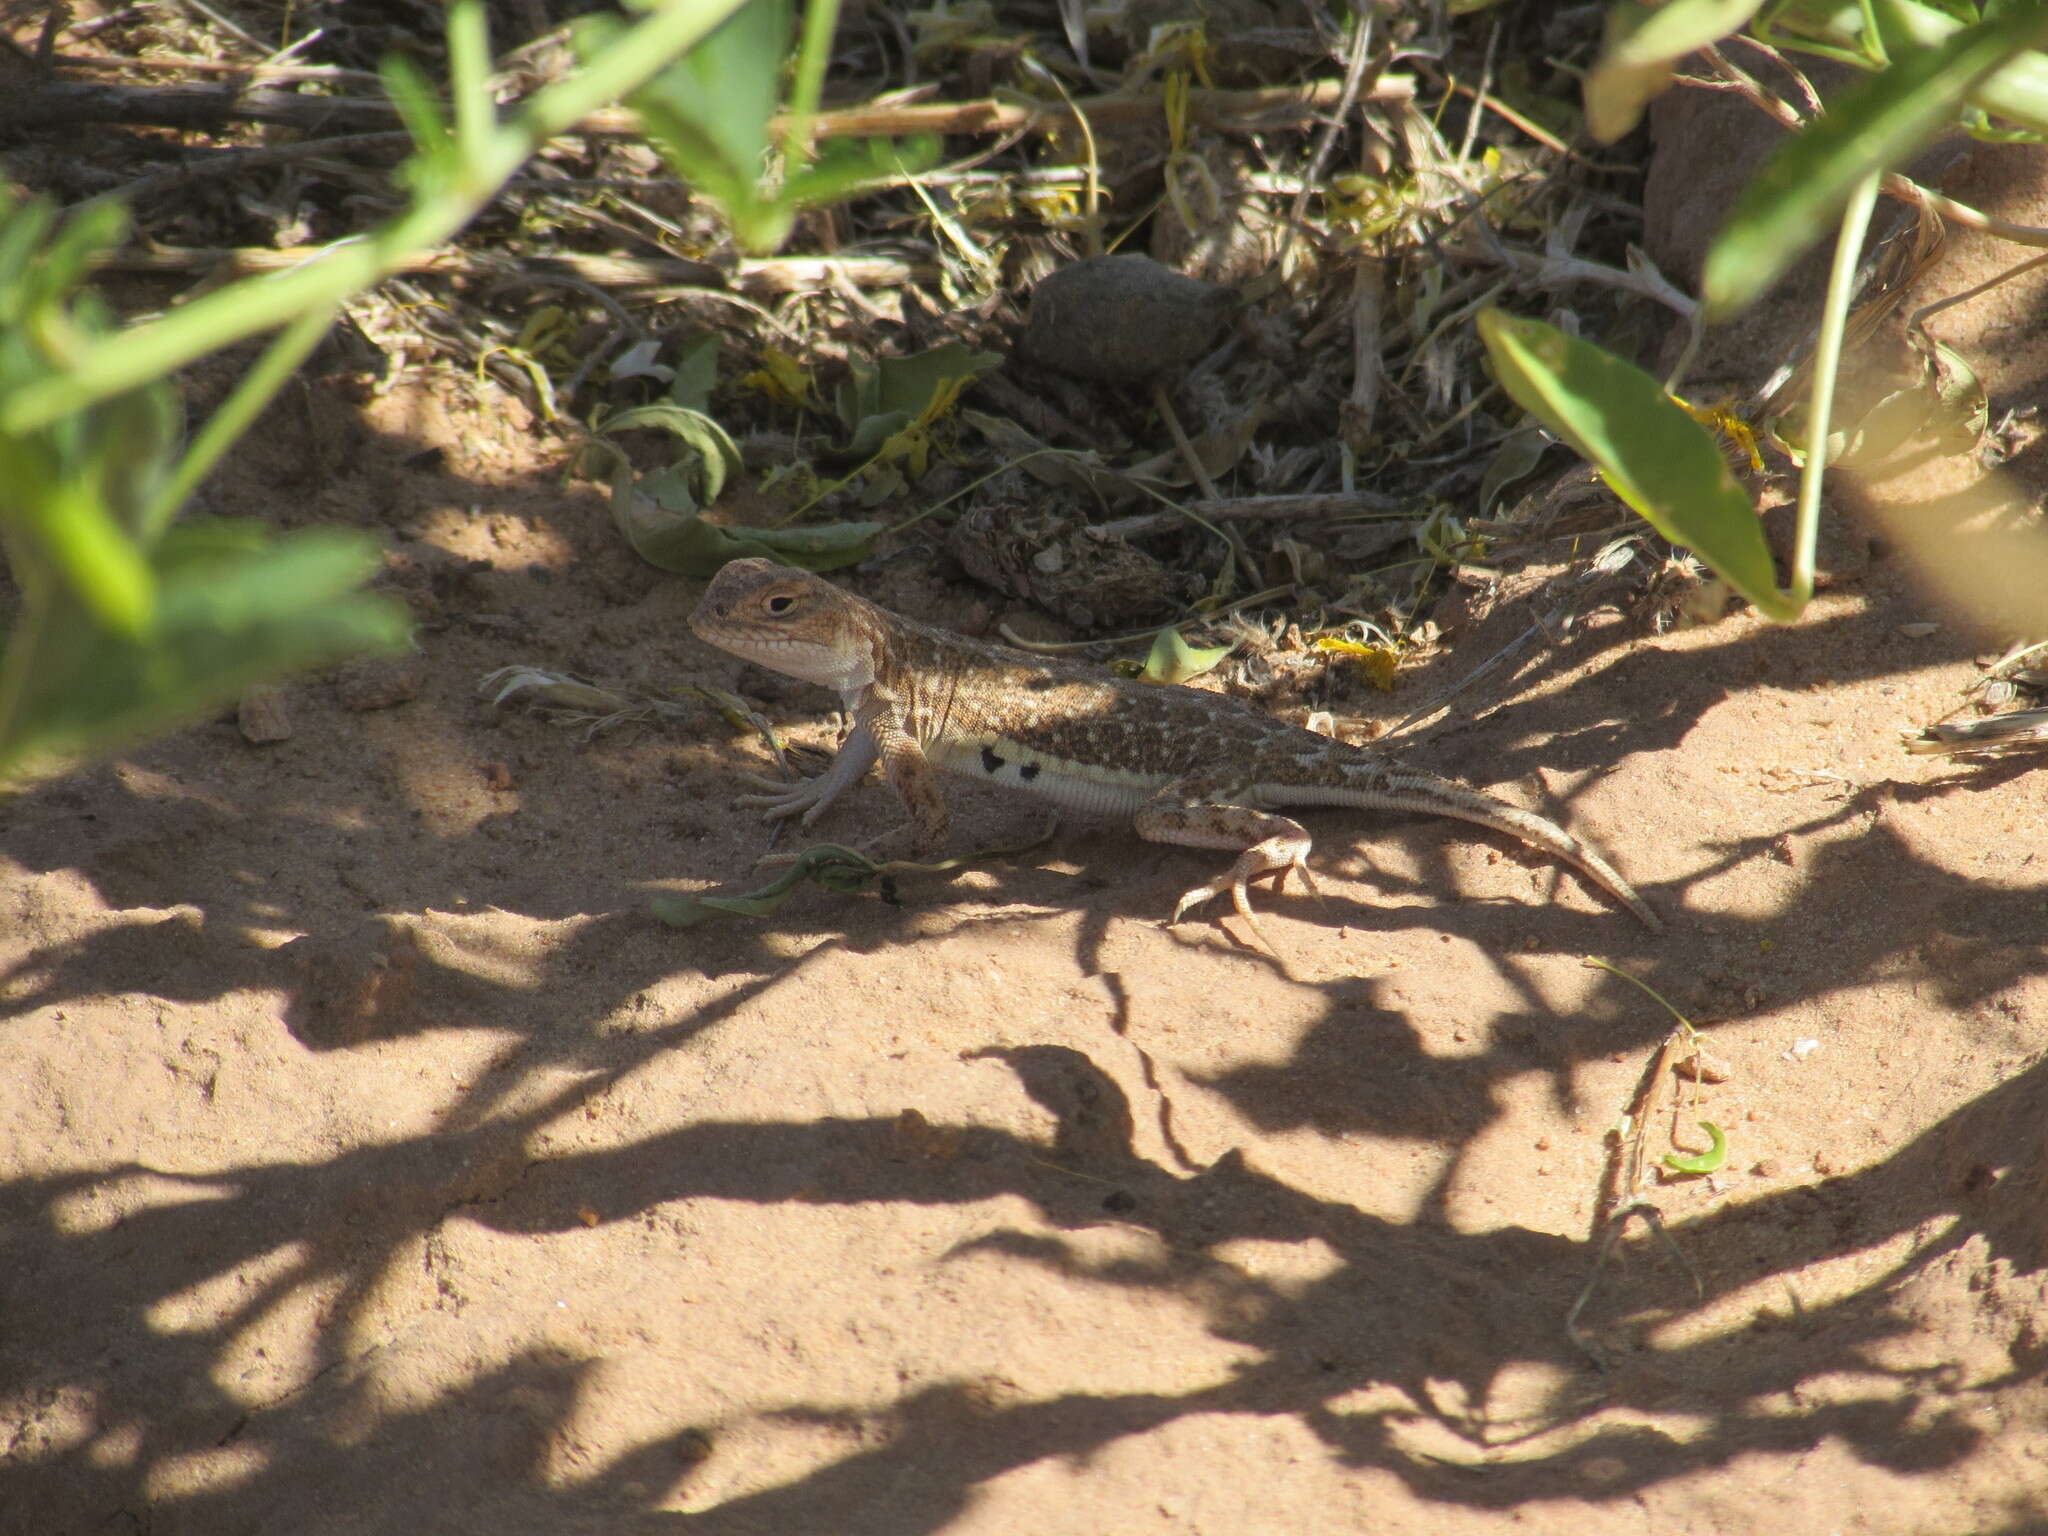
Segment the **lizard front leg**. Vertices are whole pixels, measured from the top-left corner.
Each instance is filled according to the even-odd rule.
[[[809,827],[879,759],[886,779],[910,816],[916,854],[926,855],[944,844],[951,821],[936,772],[913,737],[897,721],[894,710],[884,701],[857,710],[855,725],[824,774],[791,786],[749,775],[773,793],[739,796],[736,804],[765,807],[764,820],[775,821],[800,814],[802,826]]]
[[[895,791],[910,818],[914,854],[923,858],[938,850],[946,840],[951,820],[937,772],[914,737],[901,726],[893,709],[881,707],[862,715],[861,722],[877,745],[885,779]]]
[[[823,774],[791,785],[748,774],[747,779],[773,792],[738,796],[736,805],[764,808],[763,819],[772,822],[799,815],[805,828],[813,824],[842,794],[860,780],[877,759],[878,750],[873,732],[865,721],[856,724]]]
[[[1238,913],[1263,945],[1273,948],[1250,909],[1247,886],[1252,881],[1270,876],[1280,890],[1290,872],[1299,872],[1311,892],[1317,889],[1305,861],[1313,842],[1304,826],[1288,817],[1243,806],[1190,798],[1183,786],[1170,784],[1134,814],[1134,827],[1141,837],[1153,841],[1184,846],[1240,850],[1228,872],[1181,895],[1169,923],[1177,922],[1192,908],[1228,892]]]

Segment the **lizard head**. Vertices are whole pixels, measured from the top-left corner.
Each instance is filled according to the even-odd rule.
[[[759,557],[732,561],[719,570],[688,620],[693,631],[708,643],[773,670],[850,694],[868,686],[875,678],[873,624],[863,623],[862,602],[812,574]]]

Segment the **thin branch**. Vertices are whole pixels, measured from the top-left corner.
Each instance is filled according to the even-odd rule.
[[[516,270],[559,274],[613,288],[690,287],[720,290],[732,287],[751,292],[788,293],[829,289],[841,279],[863,287],[882,288],[934,280],[937,267],[885,257],[788,257],[740,261],[732,273],[710,263],[678,259],[635,258],[569,253],[511,259],[491,253],[444,248],[414,254],[395,264],[394,273],[433,273],[499,277]],[[224,277],[288,270],[305,265],[311,253],[302,249],[159,247],[113,252],[94,264],[96,270],[169,274],[202,273]]]
[[[1293,522],[1306,523],[1365,518],[1387,518],[1400,514],[1407,505],[1402,499],[1372,492],[1349,492],[1241,497],[1189,503],[1190,509],[1215,522]],[[1186,523],[1178,512],[1157,512],[1131,516],[1100,525],[1102,532],[1124,538],[1138,538],[1182,528]],[[1392,544],[1413,535],[1420,523],[1389,523]]]

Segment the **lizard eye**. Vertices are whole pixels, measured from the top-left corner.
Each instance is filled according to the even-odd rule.
[[[786,594],[778,594],[768,598],[764,605],[769,613],[778,616],[787,613],[795,604],[795,598]]]

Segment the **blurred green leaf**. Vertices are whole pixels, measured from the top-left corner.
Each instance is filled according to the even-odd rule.
[[[1789,617],[1793,610],[1776,586],[1774,568],[1750,499],[1737,483],[1712,436],[1645,372],[1597,347],[1542,323],[1488,308],[1477,319],[1498,380],[1513,399],[1593,463],[1616,494],[1668,538],[1695,551],[1768,617]]]
[[[2048,132],[2029,127],[2003,126],[1981,107],[1967,105],[1959,115],[1959,124],[1965,133],[1978,142],[1997,144],[2039,144],[2048,141]]]
[[[1800,255],[1832,228],[1853,189],[1869,174],[1901,162],[1951,122],[1972,90],[2048,30],[2048,12],[2030,3],[1958,31],[1939,46],[1899,57],[1882,73],[1844,93],[1818,122],[1785,141],[1743,191],[1707,257],[1701,284],[1710,319],[1724,319],[1763,294]]]
[[[653,106],[669,123],[685,125],[699,146],[717,157],[731,174],[751,182],[760,175],[769,145],[769,130],[779,103],[782,68],[792,40],[792,12],[788,0],[750,0],[642,90],[635,101],[644,110]]]
[[[1613,143],[1635,127],[1647,103],[1670,83],[1676,61],[1741,29],[1760,8],[1764,0],[1672,0],[1653,9],[1634,0],[1620,0],[1607,10],[1602,52],[1585,78],[1584,92],[1588,129],[1601,143]]]
[[[1883,67],[1887,60],[1877,35],[1866,25],[1868,9],[1837,0],[1792,0],[1765,8],[1755,19],[1751,31],[1765,45],[1827,58],[1863,70]]]
[[[872,184],[888,182],[903,176],[919,174],[940,163],[943,142],[933,135],[900,140],[833,141],[820,146],[812,164],[788,176],[783,193],[784,200],[797,209],[838,202]]]
[[[1975,136],[1981,130],[1990,142],[2029,141],[2048,131],[2048,58],[2036,50],[2017,54],[1969,92],[1970,109],[1960,115],[1964,128]],[[2038,9],[2040,0],[1996,0],[1981,7],[1969,4],[1934,4],[1924,0],[1870,0],[1868,14],[1879,40],[1878,49],[1894,57],[1944,44],[1965,26],[2025,9]],[[2017,131],[1988,124],[1985,114],[1992,114],[2023,126]]]
[[[146,640],[138,643],[99,625],[82,609],[66,605],[52,616],[23,690],[10,739],[0,746],[0,776],[36,757],[82,755],[173,724],[234,698],[244,687],[282,672],[364,652],[403,650],[410,626],[408,610],[394,599],[354,591],[380,561],[374,543],[356,534],[312,529],[249,551],[243,535],[203,527],[188,545],[168,544],[159,578],[156,620]],[[13,658],[0,650],[0,669]]]
[[[57,351],[59,363],[74,361],[62,352],[82,340],[66,322],[60,306],[87,277],[91,260],[120,243],[129,227],[126,206],[114,200],[91,200],[60,221],[20,277],[21,312],[37,330],[36,342],[44,349]]]
[[[37,196],[9,207],[0,216],[0,325],[13,326],[18,324],[29,297],[23,280],[55,221],[55,206],[47,197]],[[5,189],[0,189],[0,199],[9,196]]]
[[[38,537],[40,553],[48,559],[69,592],[77,597],[99,624],[133,641],[147,631],[155,612],[155,582],[146,560],[89,485],[75,483],[51,483],[9,510]]]
[[[435,91],[417,64],[408,56],[393,53],[382,60],[378,71],[386,92],[415,145],[415,154],[399,165],[399,180],[419,196],[444,183],[459,169],[461,156]]]
[[[682,178],[721,206],[741,246],[758,253],[773,250],[787,237],[797,207],[785,188],[778,194],[764,190],[772,127],[780,97],[783,64],[791,43],[791,8],[787,0],[749,0],[693,48],[634,94],[631,104],[641,113],[649,137]]]
[[[1638,64],[1660,59],[1673,61],[1740,31],[1762,6],[1765,0],[1669,0],[1642,18],[1626,38],[1608,52],[1620,62]]]

